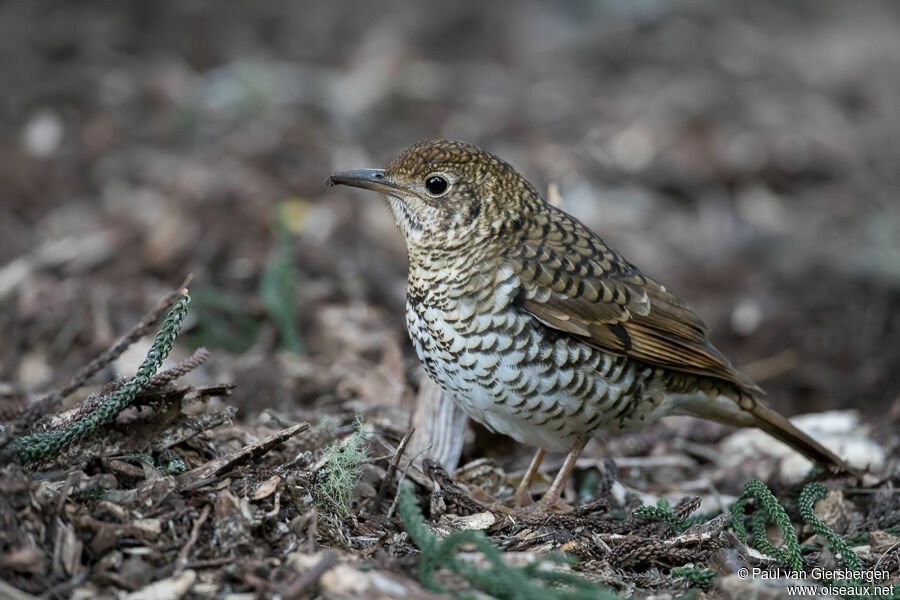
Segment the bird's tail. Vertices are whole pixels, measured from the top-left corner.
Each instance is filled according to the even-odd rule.
[[[673,413],[684,414],[716,421],[728,425],[740,427],[757,427],[778,440],[788,445],[809,459],[830,470],[842,472],[852,471],[841,458],[795,426],[790,421],[767,405],[764,401],[751,392],[734,386],[723,387],[715,384],[711,389],[673,395]]]
[[[739,402],[740,407],[755,418],[754,425],[780,441],[788,445],[811,460],[830,470],[841,471],[849,471],[848,467],[844,461],[834,453],[795,426],[786,418],[771,408],[763,400],[753,397],[748,398],[742,398]]]

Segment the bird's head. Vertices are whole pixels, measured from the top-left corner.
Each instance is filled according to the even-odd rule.
[[[535,188],[507,163],[471,144],[455,141],[426,141],[412,145],[385,169],[361,169],[336,173],[327,180],[328,185],[345,185],[377,191],[385,195],[410,250],[432,247],[445,248],[474,243],[490,238],[510,234],[521,228],[536,205],[542,201]]]

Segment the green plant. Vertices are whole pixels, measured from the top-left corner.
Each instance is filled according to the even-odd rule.
[[[294,260],[294,254],[291,236],[283,211],[279,211],[276,221],[276,246],[265,266],[260,279],[259,290],[263,305],[278,329],[283,347],[290,352],[299,353],[303,347],[298,332],[296,287],[297,289],[297,270]]]
[[[183,460],[179,459],[174,459],[169,461],[164,465],[159,468],[162,474],[166,476],[171,475],[177,475],[187,471],[187,466]]]
[[[666,499],[660,498],[657,502],[657,506],[647,505],[637,507],[633,512],[634,515],[644,518],[666,523],[676,533],[683,531],[687,526],[685,520],[680,518],[674,513],[670,504]]]
[[[756,479],[745,484],[745,490],[731,508],[733,526],[735,533],[742,542],[747,543],[746,523],[749,522],[756,548],[768,555],[791,564],[791,568],[798,571],[802,569],[802,564],[797,536],[785,510],[764,484]],[[813,508],[815,502],[826,497],[829,491],[821,482],[813,482],[806,485],[800,495],[798,503],[801,517],[815,532],[823,537],[831,548],[837,552],[848,567],[853,570],[861,570],[861,562],[856,554],[845,540],[815,516]],[[778,549],[766,538],[766,523],[772,519],[780,528],[787,550]],[[751,497],[758,503],[758,510],[749,516],[744,516],[744,506]]]
[[[798,501],[799,510],[802,518],[815,532],[823,537],[831,548],[840,555],[844,563],[852,570],[862,570],[862,565],[858,557],[847,542],[833,530],[815,516],[814,509],[815,502],[828,496],[828,488],[820,482],[813,482],[804,487]]]
[[[410,485],[401,485],[398,494],[398,513],[410,537],[421,553],[419,575],[421,583],[433,591],[444,591],[434,578],[434,570],[442,567],[460,575],[475,589],[500,599],[545,600],[611,599],[619,597],[611,590],[600,586],[577,575],[544,568],[544,563],[570,563],[570,559],[562,555],[551,555],[546,557],[544,562],[536,562],[524,567],[512,567],[504,561],[502,552],[479,531],[457,531],[439,541],[424,520]],[[458,548],[464,545],[470,545],[483,555],[489,564],[487,569],[463,560],[459,555]]]
[[[156,468],[165,476],[172,475],[176,475],[187,471],[187,466],[181,458],[173,458],[169,460],[164,464],[159,464],[154,460],[152,455],[146,452],[137,453],[124,455],[122,458],[126,460],[130,459],[135,460],[144,461]]]
[[[349,513],[351,508],[350,501],[362,475],[360,465],[369,457],[365,442],[367,436],[362,430],[362,419],[357,420],[358,429],[342,444],[335,443],[325,449],[329,459],[317,474],[316,485],[322,499],[329,505],[344,514]]]
[[[152,345],[134,377],[127,381],[118,389],[107,396],[106,400],[87,416],[61,429],[23,436],[13,441],[13,448],[20,464],[40,459],[56,453],[100,427],[112,421],[118,414],[132,403],[135,397],[146,385],[159,368],[173,347],[187,314],[190,297],[185,289],[182,296],[170,309]]]
[[[262,322],[260,316],[255,316],[248,311],[247,302],[240,296],[222,289],[208,287],[195,289],[192,294],[194,312],[198,315],[192,328],[186,337],[186,342],[193,347],[201,347],[221,348],[235,354],[240,354],[249,350],[257,338]]]
[[[760,480],[751,480],[746,484],[742,493],[730,509],[732,516],[732,525],[737,536],[743,543],[748,543],[747,522],[749,522],[756,549],[779,560],[789,563],[796,572],[802,570],[802,563],[799,545],[794,529],[785,510],[768,488]],[[778,525],[787,550],[778,549],[766,537],[766,525],[770,519]],[[757,503],[757,510],[746,518],[744,512],[745,506],[751,498]]]
[[[673,577],[686,579],[694,584],[704,586],[710,584],[717,575],[715,571],[708,569],[704,569],[691,565],[689,566],[675,567],[670,571]]]

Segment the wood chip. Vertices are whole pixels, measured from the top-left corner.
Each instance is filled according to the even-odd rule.
[[[156,582],[126,596],[126,600],[178,600],[187,594],[194,584],[197,578],[196,572],[192,570],[188,570],[176,577],[172,577]]]
[[[252,460],[263,455],[276,446],[297,434],[309,429],[309,423],[303,422],[287,428],[269,436],[261,441],[246,445],[242,449],[211,461],[202,466],[182,474],[176,478],[177,487],[183,491],[199,488],[209,483],[215,478],[244,462]]]
[[[278,484],[281,480],[281,477],[275,475],[261,483],[250,499],[257,501],[267,497],[274,493]]]

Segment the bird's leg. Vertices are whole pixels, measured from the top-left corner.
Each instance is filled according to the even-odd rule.
[[[546,453],[544,449],[538,449],[531,461],[525,473],[517,486],[512,498],[512,506],[520,507],[529,505],[533,503],[530,493],[530,488],[532,481],[538,470]]]
[[[564,489],[566,482],[589,438],[583,437],[576,440],[566,457],[563,464],[551,485],[539,502],[536,508],[537,512],[546,512],[552,510],[557,503]]]

